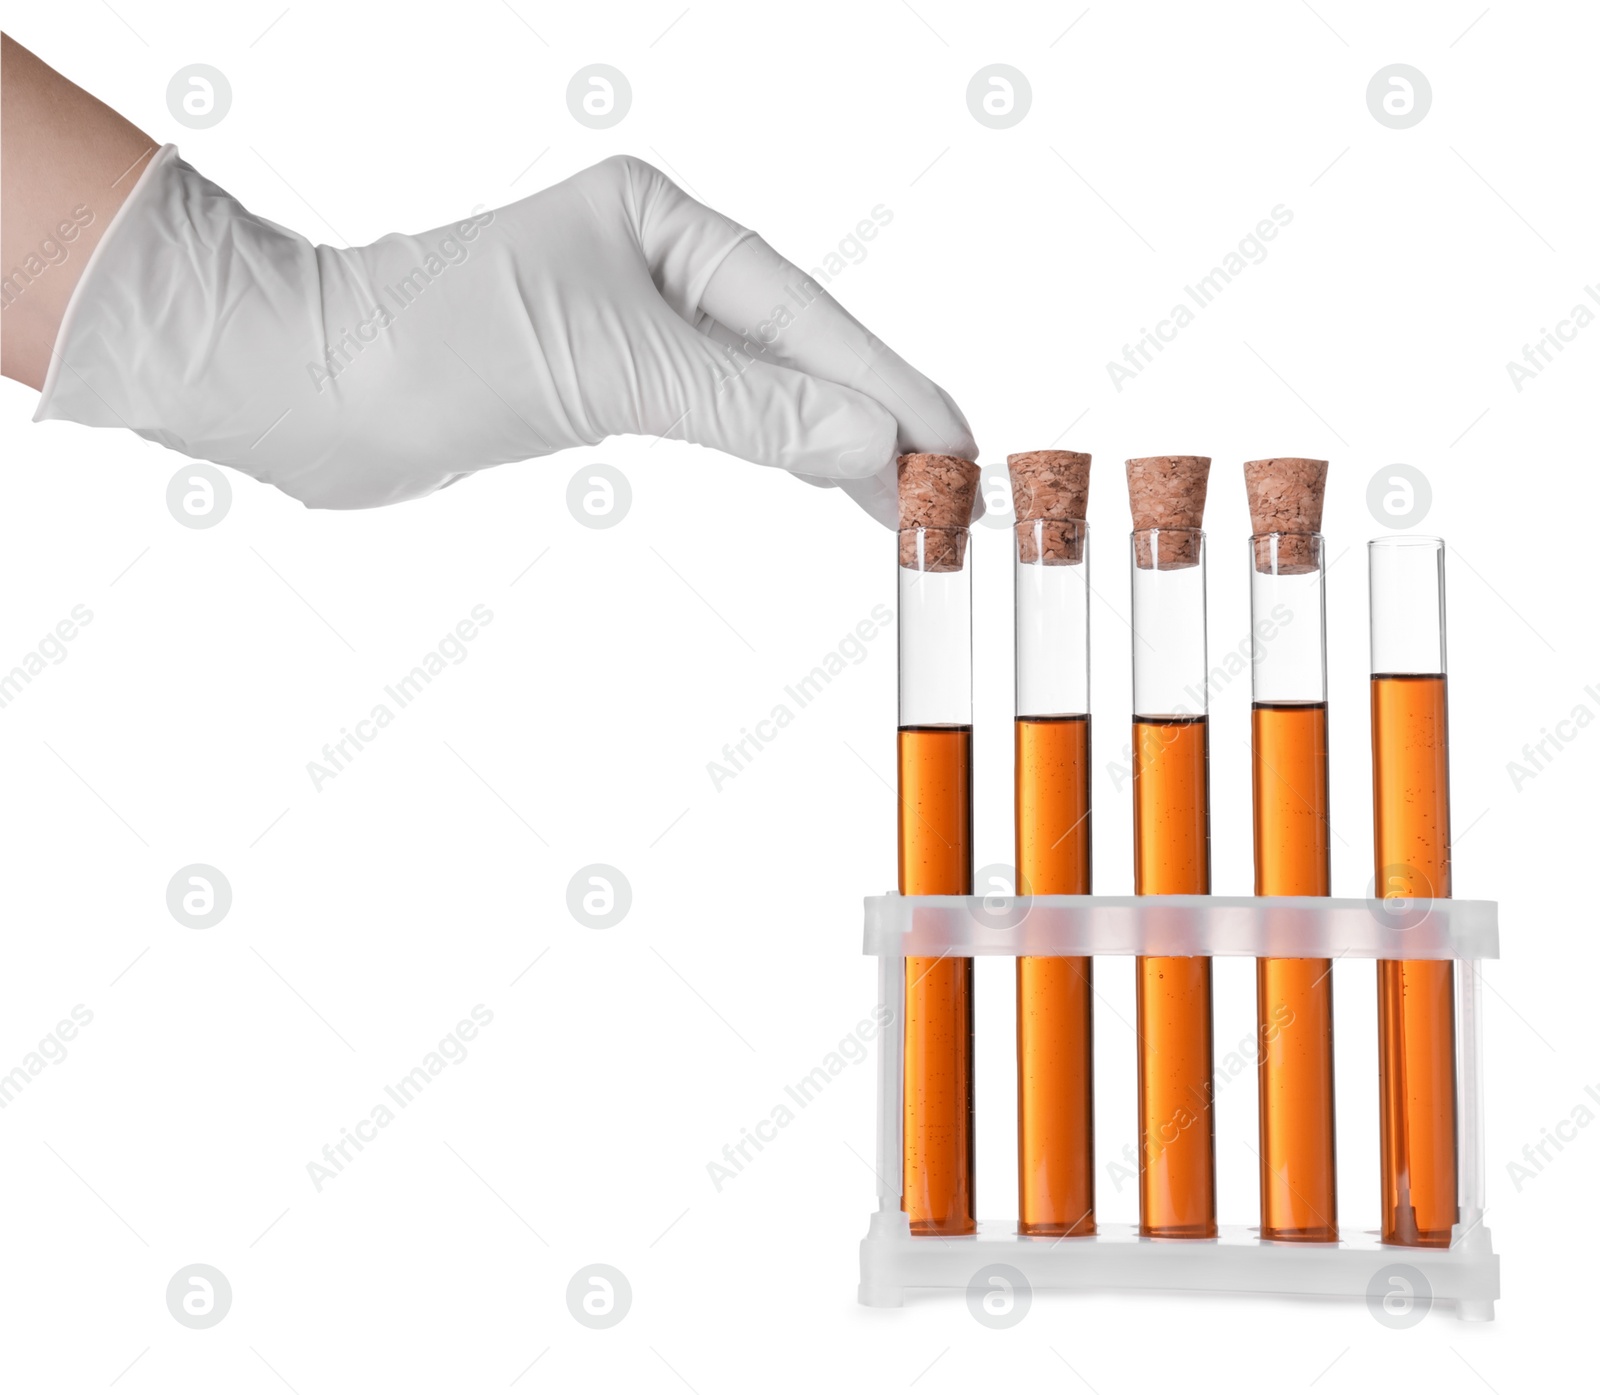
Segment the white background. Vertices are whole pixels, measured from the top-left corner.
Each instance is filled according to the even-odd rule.
[[[964,406],[988,460],[1051,444],[1093,452],[1096,890],[1130,890],[1129,786],[1115,774],[1129,705],[1124,457],[1209,452],[1212,657],[1247,636],[1243,460],[1276,453],[1327,457],[1336,893],[1364,895],[1371,873],[1364,556],[1367,481],[1394,461],[1422,469],[1435,495],[1423,528],[1448,538],[1456,894],[1500,900],[1505,958],[1486,972],[1488,1224],[1505,1262],[1498,1322],[1386,1330],[1361,1306],[1041,1295],[1020,1327],[987,1331],[951,1296],[873,1312],[855,1304],[856,1246],[872,1204],[872,1065],[851,1068],[720,1193],[706,1168],[871,1011],[875,967],[860,955],[860,897],[894,883],[893,630],[719,793],[705,766],[893,591],[892,540],[845,499],[689,446],[632,440],[493,471],[429,499],[371,513],[316,513],[240,475],[220,526],[180,528],[164,503],[179,458],[126,434],[30,422],[35,393],[0,385],[6,493],[0,512],[0,668],[10,669],[80,603],[94,619],[0,716],[4,906],[0,1071],[16,1066],[79,1003],[94,1021],[0,1113],[4,1383],[19,1391],[654,1389],[1167,1389],[1544,1389],[1576,1367],[1600,1130],[1591,1124],[1518,1190],[1506,1166],[1600,1086],[1593,1047],[1594,922],[1574,875],[1594,856],[1595,726],[1517,791],[1506,764],[1579,703],[1600,714],[1594,619],[1596,326],[1518,393],[1504,366],[1599,284],[1592,14],[1585,5],[1375,4],[900,4],[372,5],[195,5],[9,4],[6,29],[261,213],[333,244],[423,228],[515,199],[619,150],[649,159],[810,267],[883,203],[894,219],[831,289]],[[1010,861],[1010,589],[1005,532],[977,531],[977,863]],[[1356,1230],[1377,1223],[1373,970],[1369,962],[1337,967],[1341,1220]],[[980,1211],[1015,1215],[1009,963],[980,963]],[[1134,1135],[1130,966],[1100,963],[1098,1151],[1101,1216],[1133,1219],[1136,1187],[1111,1172]],[[1248,679],[1213,701],[1214,886],[1249,892]],[[423,697],[318,793],[306,765],[478,603],[495,619]],[[1118,393],[1104,367],[1280,203],[1293,222],[1152,366]],[[480,1002],[495,1014],[468,1054],[318,1193],[306,1168]],[[1255,1084],[1250,1071],[1220,1093],[1218,1150],[1223,1221],[1255,1223]],[[167,80],[195,61],[228,75],[234,107],[214,129],[187,132],[166,111]],[[568,1315],[566,1283],[592,1261],[626,1273],[634,1302],[621,1326],[593,1332]],[[595,61],[622,69],[634,89],[628,118],[597,133],[568,115],[567,80]],[[234,1303],[220,1326],[189,1331],[166,1311],[167,1280],[194,1261],[228,1275]],[[580,528],[564,503],[573,473],[601,461],[627,474],[634,504],[613,529]],[[179,925],[164,901],[174,871],[200,861],[226,873],[235,901],[213,930]],[[595,861],[625,872],[633,908],[612,931],[584,928],[566,910],[568,880]],[[995,61],[1027,74],[1032,110],[1010,130],[986,130],[967,111],[967,80]],[[1413,129],[1388,130],[1367,111],[1368,79],[1395,61],[1427,74],[1434,104]],[[1251,965],[1218,964],[1218,1055],[1252,1030]]]

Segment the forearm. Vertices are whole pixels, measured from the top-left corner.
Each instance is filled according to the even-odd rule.
[[[0,373],[37,389],[41,388],[67,303],[93,250],[157,146],[149,136],[7,36],[0,36],[0,266],[3,318],[0,322]]]

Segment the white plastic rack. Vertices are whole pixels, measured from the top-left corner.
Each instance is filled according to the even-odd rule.
[[[861,1246],[860,1302],[872,1306],[901,1306],[906,1289],[966,1290],[980,1270],[997,1263],[1017,1270],[1034,1290],[1223,1293],[1373,1301],[1391,1293],[1425,1299],[1467,1321],[1492,1320],[1499,1291],[1499,1261],[1485,1225],[1479,961],[1498,958],[1497,903],[1461,900],[1397,903],[1329,898],[1039,896],[1027,898],[891,895],[866,898],[865,953],[879,958],[879,1000],[893,1012],[892,1025],[879,1036],[877,1148],[878,1206]],[[1101,1224],[1096,1236],[1060,1238],[1019,1236],[1015,1222],[981,1221],[973,1237],[914,1237],[901,1206],[905,957],[1134,955],[1454,960],[1455,973],[1459,1217],[1449,1249],[1381,1245],[1376,1232],[1345,1229],[1338,1244],[1264,1242],[1255,1227],[1223,1225],[1216,1240],[1154,1240],[1140,1237],[1135,1226]]]

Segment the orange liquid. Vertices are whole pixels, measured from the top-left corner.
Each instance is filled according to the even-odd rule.
[[[1383,961],[1378,962],[1382,1240],[1389,1244],[1447,1247],[1458,1215],[1454,1049],[1454,975],[1451,961]],[[1375,861],[1379,896],[1441,898],[1451,896],[1446,679],[1442,676],[1376,676],[1372,679]]]
[[[1088,957],[1023,957],[1017,959],[1018,1136],[1020,1232],[1041,1235],[1094,1235],[1092,1040],[1092,959]],[[1089,894],[1091,887],[1090,790],[1090,722],[1085,716],[1019,719],[1015,728],[1016,862],[1020,886],[1035,894]]]
[[[1158,1238],[1205,1238],[1217,1235],[1214,1148],[1211,960],[1207,957],[1140,957],[1136,961],[1139,1045],[1140,1234]],[[1209,894],[1208,728],[1205,718],[1134,719],[1135,892],[1140,895]]]
[[[973,961],[969,958],[906,957],[902,1205],[916,1234],[965,1235],[975,1231],[975,1166],[973,1074]],[[899,883],[902,894],[971,894],[971,727],[904,727],[898,732],[899,801]]]
[[[1274,1240],[1332,1242],[1338,1239],[1336,1191],[1331,960],[1325,959],[1262,959],[1257,962],[1258,1064],[1260,1095],[1261,1237]],[[1327,704],[1256,704],[1252,710],[1255,894],[1259,896],[1326,896],[1330,894]]]

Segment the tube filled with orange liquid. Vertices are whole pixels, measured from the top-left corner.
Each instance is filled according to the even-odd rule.
[[[1090,755],[1088,636],[1089,565],[1086,502],[1090,456],[1074,452],[1041,451],[1009,456],[1015,510],[1016,696],[1015,755],[1015,827],[1018,894],[1090,894],[1091,890]],[[1094,1235],[1092,957],[1019,957],[1016,962],[1019,1232],[1031,1235]]]
[[[1252,705],[1252,773],[1256,896],[1326,896],[1330,894],[1327,706],[1323,540],[1319,532],[1327,462],[1284,457],[1245,464],[1255,537],[1251,538]],[[1333,1053],[1332,961],[1327,959],[1263,959],[1257,961],[1257,1037],[1259,1086],[1261,1237],[1275,1241],[1332,1242],[1338,1241]]]
[[[971,555],[969,527],[979,472],[974,464],[955,457],[922,454],[900,457],[900,516],[898,586],[899,613],[898,850],[900,893],[908,895],[970,895],[972,890],[972,768]],[[905,961],[902,1199],[914,1235],[962,1235],[976,1230],[973,1064],[973,961],[969,958],[908,956]]]
[[[1133,517],[1132,556],[1134,843],[1136,895],[1210,894],[1210,868],[1204,532],[1200,532],[1210,458],[1170,456],[1131,460],[1126,464]],[[1213,1098],[1212,978],[1210,958],[1139,956],[1136,960],[1139,1051],[1140,1235],[1165,1239],[1211,1238],[1217,1235]]]
[[[1382,916],[1401,929],[1434,898],[1451,896],[1450,833],[1444,601],[1444,543],[1438,539],[1396,535],[1369,543],[1375,888]],[[1449,961],[1380,960],[1377,965],[1380,1075],[1381,1240],[1396,1245],[1448,1247],[1458,1215],[1454,985],[1454,965]]]

